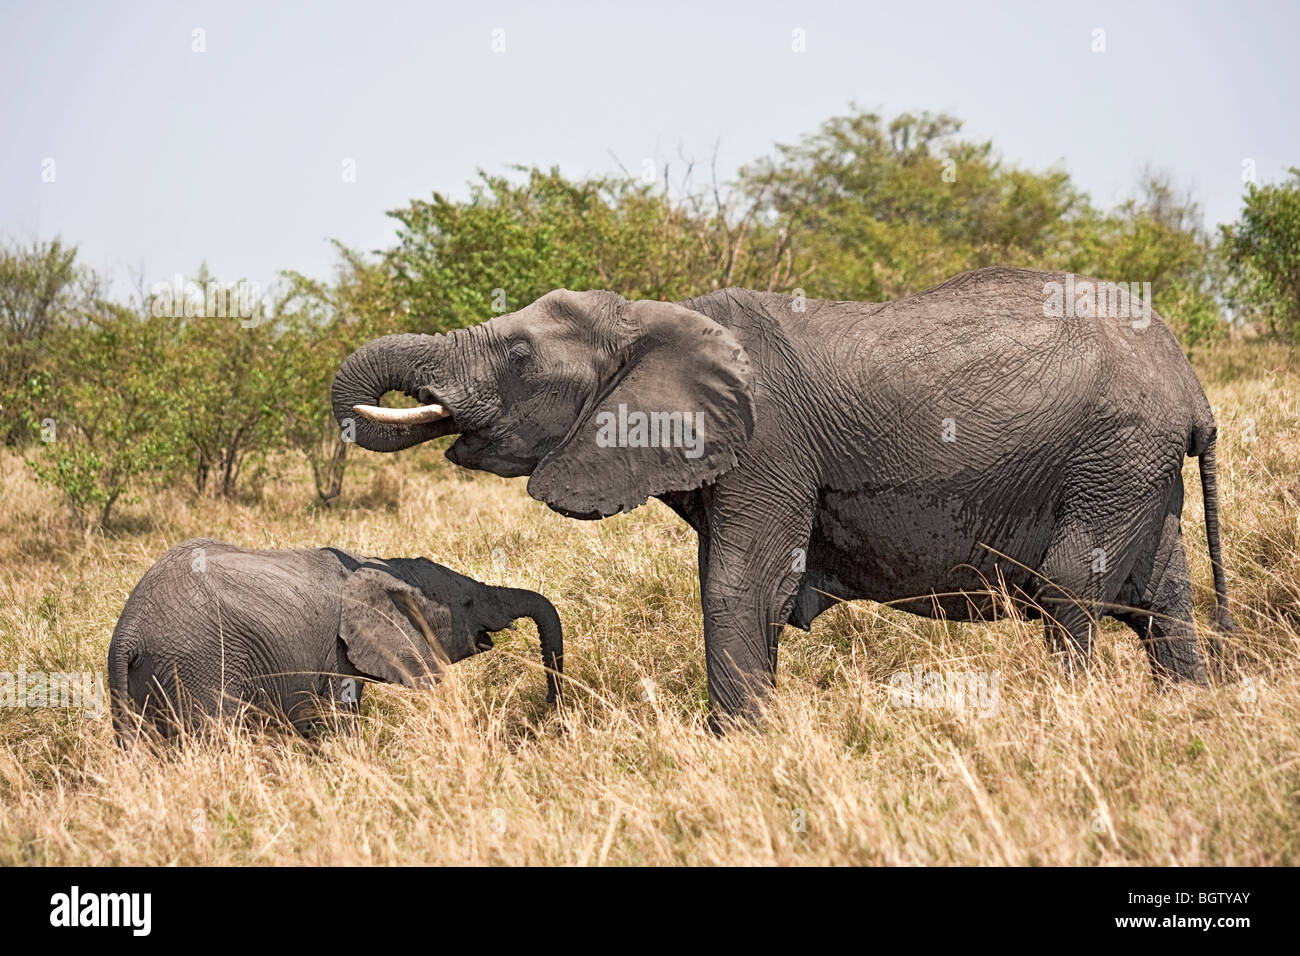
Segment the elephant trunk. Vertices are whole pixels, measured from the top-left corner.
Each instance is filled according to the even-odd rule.
[[[555,702],[561,693],[559,677],[562,673],[563,661],[562,627],[557,612],[549,600],[534,591],[515,588],[499,588],[500,592],[512,616],[531,618],[537,628],[541,645],[543,666],[547,669],[547,702]]]
[[[338,370],[332,388],[332,404],[335,417],[346,436],[355,438],[357,444],[370,450],[385,452],[397,451],[454,432],[456,423],[448,416],[436,421],[397,425],[375,421],[355,411],[356,406],[376,406],[387,391],[399,391],[416,398],[423,382],[417,381],[420,371],[434,359],[442,337],[409,333],[385,336],[367,343],[348,356]]]

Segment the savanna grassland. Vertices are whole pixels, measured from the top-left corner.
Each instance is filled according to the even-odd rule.
[[[1159,689],[1130,630],[1105,623],[1090,673],[1066,683],[1034,623],[944,624],[860,602],[825,613],[810,633],[785,630],[777,691],[763,726],[717,740],[706,728],[703,654],[693,532],[659,503],[597,524],[564,519],[527,497],[523,483],[459,471],[430,447],[385,457],[354,450],[344,494],[331,509],[314,504],[309,476],[295,459],[273,460],[270,474],[235,502],[164,489],[123,507],[111,531],[86,538],[69,519],[56,491],[37,483],[18,454],[0,458],[0,670],[102,671],[115,619],[137,578],[167,547],[198,534],[263,548],[334,545],[381,556],[422,554],[486,581],[536,588],[555,600],[566,628],[567,697],[560,711],[547,706],[532,625],[499,636],[496,650],[462,663],[431,693],[378,686],[367,693],[358,725],[305,738],[235,729],[216,740],[126,753],[113,743],[110,721],[63,709],[0,708],[0,865],[29,864],[1248,864],[1300,864],[1300,364],[1292,350],[1243,342],[1194,356],[1220,422],[1220,473],[1228,582],[1241,633],[1232,640],[1214,686]],[[922,671],[997,673],[997,705],[989,715],[970,708],[900,706],[890,695],[892,675]],[[1187,461],[1185,520],[1199,614],[1213,606],[1195,461]]]

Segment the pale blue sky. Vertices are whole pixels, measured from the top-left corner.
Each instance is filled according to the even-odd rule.
[[[1208,224],[1233,219],[1240,207],[1242,160],[1254,159],[1260,180],[1277,179],[1300,160],[1300,2],[994,4],[954,3],[389,3],[4,3],[0,17],[0,234],[25,239],[61,236],[82,246],[84,262],[122,277],[139,268],[148,284],[192,271],[206,258],[216,277],[269,283],[284,267],[324,275],[333,261],[329,237],[367,249],[388,245],[393,233],[385,211],[437,190],[462,196],[477,167],[500,172],[510,163],[558,165],[570,176],[614,171],[613,153],[635,172],[646,158],[676,161],[679,151],[706,162],[716,141],[724,174],[857,104],[886,112],[944,110],[964,118],[968,136],[991,139],[1008,160],[1038,169],[1060,161],[1102,206],[1125,198],[1144,163],[1167,168],[1201,201]],[[1091,52],[1094,28],[1105,29],[1105,53]],[[791,51],[794,29],[806,31],[806,53]],[[191,52],[195,28],[205,30],[206,53]],[[342,163],[355,159],[356,182],[343,183]],[[45,159],[55,160],[55,182],[41,182]],[[505,52],[492,52],[494,29],[504,30]]]

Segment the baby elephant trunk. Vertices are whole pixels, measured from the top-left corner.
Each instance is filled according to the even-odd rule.
[[[562,629],[558,615],[552,603],[541,595],[530,590],[513,588],[499,588],[512,617],[529,617],[537,627],[541,646],[543,666],[547,669],[547,702],[555,702],[560,694],[560,676],[563,664],[563,648]]]

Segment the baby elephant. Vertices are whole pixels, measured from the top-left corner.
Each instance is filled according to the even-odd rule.
[[[130,595],[109,645],[108,664],[114,724],[120,743],[134,734],[141,715],[167,736],[248,704],[263,712],[285,714],[300,731],[318,714],[322,697],[354,709],[360,698],[362,678],[427,688],[447,665],[494,646],[488,633],[507,628],[518,617],[530,617],[539,629],[550,701],[555,701],[562,664],[562,633],[556,610],[546,598],[529,590],[486,585],[425,559],[369,559],[338,549],[251,551],[210,539],[192,539],[169,550],[145,574]]]

